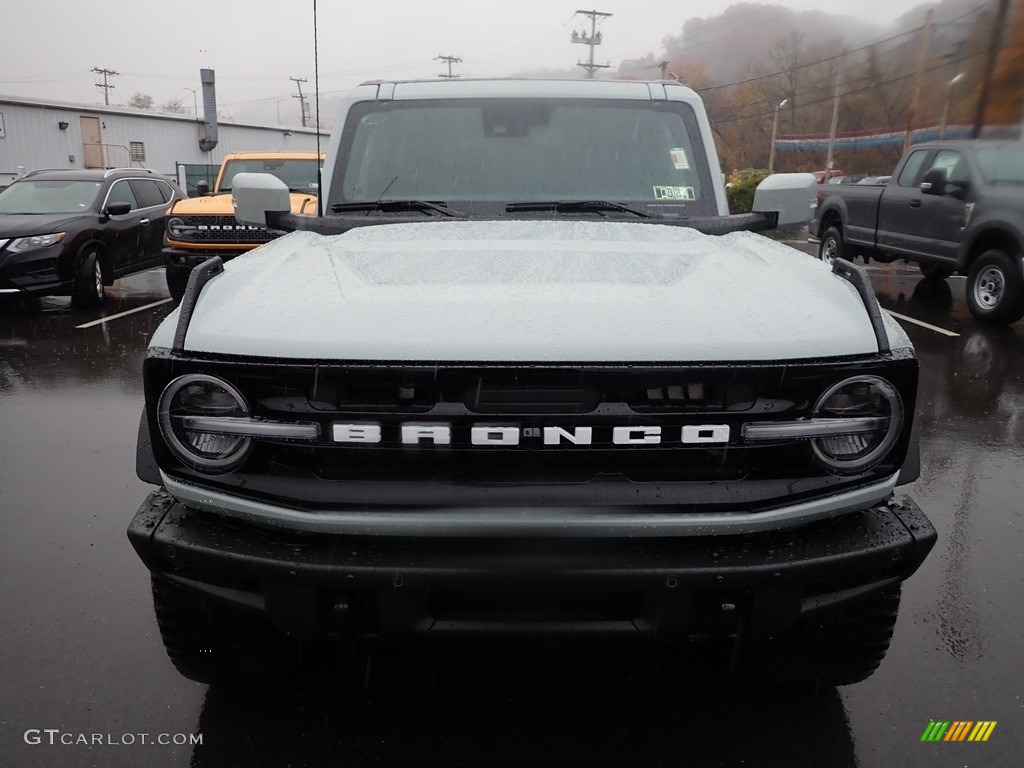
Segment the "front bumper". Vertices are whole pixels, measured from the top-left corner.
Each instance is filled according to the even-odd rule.
[[[65,293],[70,293],[71,287],[70,275],[62,275],[61,264],[63,247],[59,244],[23,253],[15,254],[0,251],[0,295],[47,295]]]
[[[936,531],[914,502],[904,497],[865,510],[793,530],[737,536],[611,539],[490,537],[448,539],[307,534],[268,530],[185,507],[160,489],[150,494],[128,527],[128,537],[146,566],[155,574],[214,598],[264,613],[282,630],[306,636],[407,634],[412,633],[542,633],[654,635],[660,638],[767,637],[781,632],[805,614],[846,603],[905,580],[919,567],[936,541]]]
[[[258,247],[261,243],[243,245],[239,244],[224,248],[204,250],[187,250],[179,248],[169,247],[163,248],[161,252],[166,266],[192,269],[200,264],[213,257],[219,257],[225,262],[241,254]]]

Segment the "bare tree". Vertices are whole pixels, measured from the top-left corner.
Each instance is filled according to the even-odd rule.
[[[798,72],[800,68],[803,39],[803,35],[796,31],[792,31],[788,36],[777,40],[774,47],[769,53],[769,57],[780,73],[782,92],[771,97],[772,101],[778,101],[784,98],[789,100],[790,123],[795,125],[795,112],[797,105]]]
[[[136,92],[127,100],[127,106],[134,108],[146,110],[152,110],[154,105],[154,100],[152,96],[140,92]]]
[[[183,114],[188,112],[188,111],[183,104],[183,99],[176,99],[178,100],[171,99],[161,105],[160,110],[165,113],[178,114]]]

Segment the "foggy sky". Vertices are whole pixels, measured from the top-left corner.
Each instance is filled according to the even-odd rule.
[[[236,116],[259,106],[293,120],[300,113],[292,76],[308,78],[303,92],[313,92],[312,0],[183,0],[127,3],[122,0],[6,0],[0,17],[5,36],[0,48],[0,95],[103,104],[103,96],[94,85],[93,66],[115,70],[121,75],[112,79],[111,104],[123,104],[136,90],[152,96],[157,105],[177,98],[191,112],[194,97],[187,89],[199,88],[198,69],[209,66],[216,70],[220,105]],[[594,5],[554,0],[448,0],[444,2],[318,0],[321,93],[339,92],[367,79],[435,77],[445,66],[432,59],[440,54],[462,57],[454,72],[465,77],[506,75],[539,68],[567,69],[586,56],[586,46],[569,44],[570,32],[584,27],[585,18],[573,16],[576,9],[594,9],[615,14],[600,25],[604,40],[594,61],[616,67],[621,60],[661,52],[664,37],[679,33],[687,18],[715,16],[734,2],[724,0],[611,0]],[[921,3],[911,0],[789,0],[767,4],[853,16],[869,23],[888,24]]]

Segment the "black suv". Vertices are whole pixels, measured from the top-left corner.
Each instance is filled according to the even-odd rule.
[[[0,192],[0,294],[38,296],[71,294],[74,306],[96,306],[105,300],[105,286],[126,275],[162,265],[163,236],[169,204],[186,196],[180,188],[164,177],[144,168],[97,170],[35,170]]]

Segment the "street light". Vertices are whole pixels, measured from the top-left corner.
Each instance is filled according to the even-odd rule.
[[[947,125],[949,108],[950,105],[952,89],[955,84],[962,80],[966,73],[960,72],[947,82],[947,92],[943,112],[940,133],[940,139],[944,139]]]
[[[776,107],[774,111],[773,125],[771,139],[770,155],[769,159],[768,168],[769,173],[773,172],[776,149],[776,138],[779,113],[780,109],[788,103],[788,98],[782,100]]]
[[[197,96],[196,97],[197,89],[182,87],[183,90],[191,91],[193,96],[194,114],[198,118]]]

